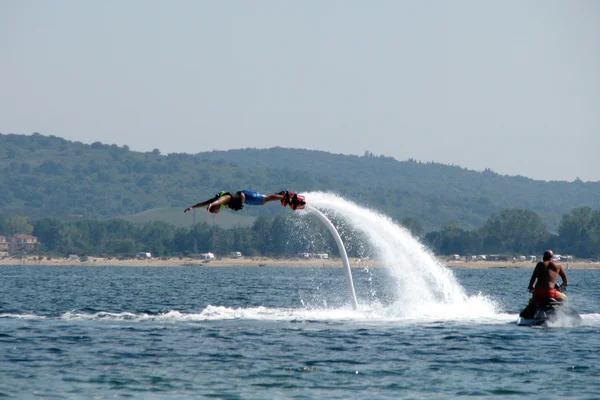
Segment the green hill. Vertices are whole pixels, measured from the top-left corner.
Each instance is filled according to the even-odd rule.
[[[90,145],[35,133],[31,135],[0,134],[0,216],[23,215],[31,218],[58,217],[65,219],[126,217],[130,220],[167,219],[185,226],[190,216],[182,214],[183,208],[207,198],[220,190],[237,190],[245,188],[271,193],[286,188],[302,192],[319,190],[338,193],[349,199],[376,209],[398,220],[409,217],[418,221],[426,231],[437,229],[451,222],[468,229],[479,226],[492,214],[506,208],[521,208],[533,210],[544,218],[551,230],[555,228],[561,215],[576,207],[585,206],[600,209],[600,182],[554,182],[538,181],[520,176],[503,176],[489,170],[478,172],[455,166],[414,161],[398,161],[392,158],[367,154],[362,157],[299,149],[272,148],[205,152],[196,154],[161,154],[159,150],[151,152],[135,152],[123,147],[96,142]],[[282,207],[248,207],[238,213],[231,213],[231,225],[246,224],[255,216],[283,212]],[[197,211],[196,218],[212,217]],[[228,219],[219,217],[219,224],[228,224]],[[173,215],[165,210],[173,208]]]

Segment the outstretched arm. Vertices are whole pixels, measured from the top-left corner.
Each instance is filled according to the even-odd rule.
[[[219,198],[219,196],[216,196],[211,199],[198,203],[189,207],[184,210],[184,213],[190,211],[191,209],[206,206],[208,205]]]

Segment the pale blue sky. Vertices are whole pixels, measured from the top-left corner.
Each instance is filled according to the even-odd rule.
[[[403,160],[435,161],[478,170],[489,168],[501,174],[522,175],[542,180],[600,180],[600,1],[279,1],[44,1],[0,0],[0,132],[28,134],[38,132],[84,142],[128,145],[132,150],[191,153],[217,149],[287,147],[362,155],[365,150]]]

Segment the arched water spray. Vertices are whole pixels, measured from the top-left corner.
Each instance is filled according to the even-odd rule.
[[[353,308],[356,310],[358,306],[351,271],[351,269],[345,248],[345,247],[341,238],[335,227],[327,217],[317,209],[311,206],[307,206],[306,209],[313,213],[315,215],[325,224],[328,229],[332,234],[336,242],[346,271],[348,288],[352,301]]]
[[[494,315],[495,305],[487,299],[477,295],[468,297],[450,269],[440,264],[432,253],[427,249],[405,229],[395,223],[388,217],[353,203],[333,194],[318,192],[305,193],[307,201],[312,207],[337,213],[354,228],[364,233],[369,244],[376,252],[378,258],[397,283],[395,295],[396,301],[394,311],[404,316],[411,317],[433,316],[444,318],[451,316],[479,316]]]

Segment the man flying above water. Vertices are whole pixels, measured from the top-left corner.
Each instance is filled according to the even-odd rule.
[[[552,260],[553,254],[551,250],[546,250],[543,255],[543,261],[537,263],[530,280],[528,289],[533,291],[533,295],[532,299],[534,303],[539,303],[547,300],[551,298],[561,301],[566,300],[567,296],[560,291],[560,288],[566,287],[568,283],[566,274],[560,264],[557,264]],[[557,289],[556,284],[557,276],[561,276],[562,283]]]
[[[244,204],[255,205],[263,205],[268,202],[273,201],[280,201],[283,206],[288,206],[294,210],[304,209],[306,203],[303,196],[291,191],[282,191],[274,194],[266,195],[254,191],[244,190],[234,192],[229,192],[221,191],[212,198],[189,207],[184,210],[184,214],[194,208],[207,206],[208,211],[214,214],[218,213],[227,206],[231,209],[237,211],[242,209]]]

